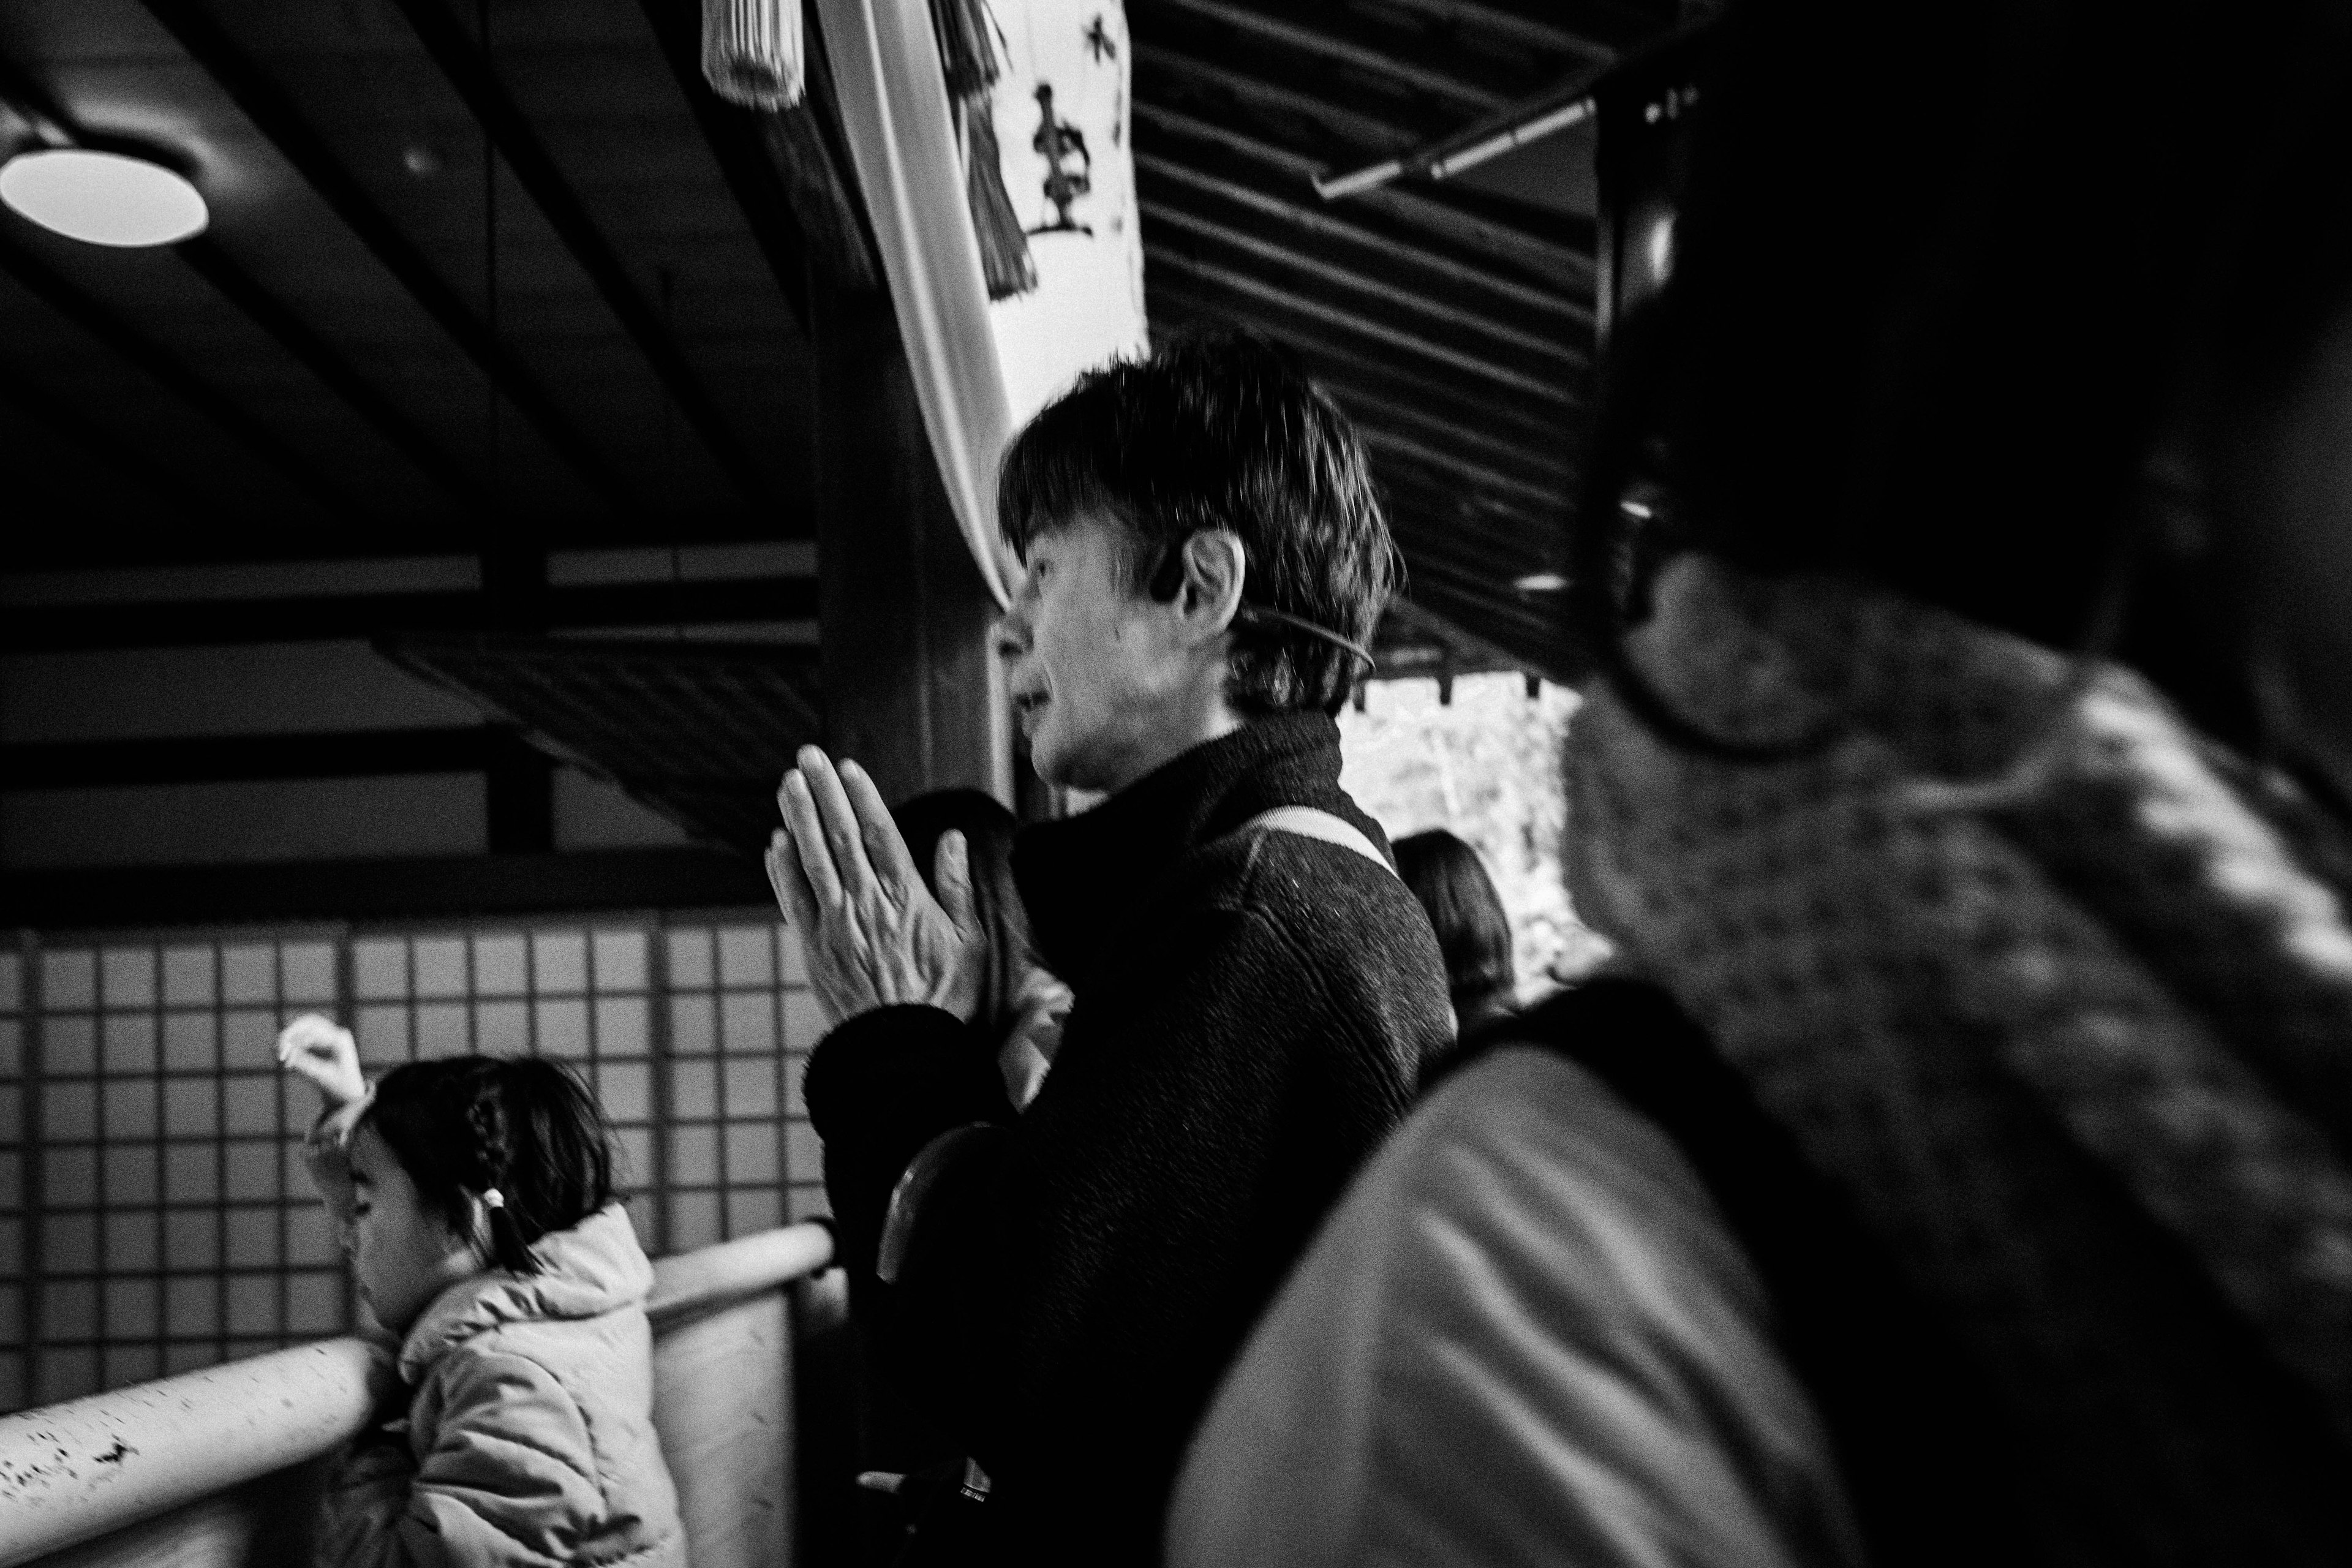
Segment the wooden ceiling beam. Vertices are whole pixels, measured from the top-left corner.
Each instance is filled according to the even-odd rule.
[[[1221,25],[1248,36],[1290,48],[1324,62],[1340,62],[1479,114],[1507,105],[1515,94],[1386,46],[1368,30],[1310,25],[1232,0],[1152,0],[1148,9],[1178,14]]]
[[[1315,377],[1360,424],[1377,424],[1406,434],[1423,445],[1457,454],[1456,459],[1511,474],[1537,490],[1555,498],[1574,494],[1579,472],[1565,456],[1565,440],[1558,437],[1549,444],[1513,443],[1498,433],[1491,420],[1484,429],[1472,429],[1462,421],[1433,413],[1426,405],[1400,402],[1393,388],[1371,389],[1361,377],[1318,366]]]
[[[1234,299],[1173,273],[1156,269],[1149,272],[1147,285],[1154,323],[1212,325],[1241,321],[1303,355],[1312,374],[1343,395],[1361,387],[1425,407],[1424,422],[1452,432],[1457,425],[1444,410],[1457,405],[1481,422],[1489,439],[1503,442],[1512,460],[1527,464],[1520,445],[1531,450],[1562,444],[1575,411],[1535,407],[1527,399],[1496,398],[1491,385],[1481,385],[1442,367],[1402,363],[1396,355],[1367,352],[1368,344],[1350,334],[1293,316],[1253,309],[1237,310]]]
[[[467,508],[482,508],[486,499],[478,477],[432,438],[333,347],[279,299],[262,286],[209,235],[181,242],[174,249],[179,258],[266,333],[447,495]]]
[[[639,909],[766,908],[773,899],[756,856],[697,847],[193,866],[79,867],[60,870],[12,869],[0,882],[0,923],[41,931],[120,927],[132,910],[147,924],[217,926],[226,922],[390,921]]]
[[[500,628],[497,605],[485,592],[423,592],[106,605],[99,615],[89,604],[13,605],[0,622],[0,651],[25,652],[366,638],[420,631],[491,631]],[[583,628],[812,621],[817,614],[818,582],[813,577],[786,576],[667,583],[637,583],[552,587],[545,591],[545,618],[550,627]]]
[[[180,523],[202,515],[207,506],[185,489],[183,476],[152,460],[145,453],[122,442],[119,435],[26,383],[19,374],[0,374],[0,401],[73,443],[110,472],[128,479],[160,502],[184,515]],[[16,512],[17,533],[10,542],[9,559],[12,565],[23,563],[40,542],[33,538],[27,512]],[[89,541],[99,549],[110,551],[109,542]]]
[[[1158,183],[1220,200],[1357,253],[1391,258],[1392,263],[1429,273],[1433,284],[1473,290],[1525,310],[1575,322],[1589,331],[1593,314],[1591,303],[1559,289],[1535,288],[1513,277],[1473,265],[1450,253],[1401,243],[1397,237],[1336,214],[1301,186],[1290,196],[1140,150],[1135,155],[1136,167],[1145,184]]]
[[[1264,110],[1306,119],[1356,153],[1381,154],[1404,152],[1423,143],[1433,126],[1405,126],[1333,100],[1295,82],[1277,81],[1237,68],[1228,61],[1212,60],[1163,44],[1139,40],[1135,45],[1135,65],[1148,90],[1152,76],[1161,74],[1184,78],[1227,93],[1236,100]]]
[[[150,12],[421,308],[478,367],[550,446],[606,504],[624,515],[642,510],[640,502],[602,450],[561,410],[545,388],[505,342],[496,337],[335,156],[279,86],[254,64],[202,6],[188,0],[142,0]]]
[[[79,289],[0,227],[0,268],[67,320],[155,382],[283,476],[302,493],[337,517],[366,516],[368,510],[308,458],[190,368],[170,351],[117,317],[103,303]]]
[[[407,521],[346,526],[325,535],[314,527],[267,527],[215,499],[178,491],[186,517],[153,522],[152,531],[134,532],[111,528],[102,535],[50,528],[24,531],[11,541],[7,564],[12,571],[346,561],[438,554],[478,555],[485,544],[480,528],[473,523]],[[536,525],[532,548],[551,551],[651,549],[784,542],[809,538],[805,517],[779,520],[737,507],[717,511],[620,518],[602,511]],[[46,418],[60,411],[46,406],[34,412]],[[188,532],[190,522],[202,525],[200,533]]]
[[[0,775],[10,791],[90,788],[218,782],[486,772],[497,760],[504,732],[487,724],[453,727],[0,744]]]
[[[172,253],[303,365],[385,440],[446,492],[464,504],[478,504],[480,496],[473,477],[357,371],[337,350],[259,283],[207,233],[174,244]],[[37,116],[44,134],[75,145],[87,144],[88,132],[63,106],[55,102],[11,59],[0,56],[0,99]]]
[[[1477,384],[1564,409],[1574,405],[1574,395],[1564,381],[1546,380],[1496,363],[1417,332],[1369,318],[1221,265],[1202,260],[1158,244],[1147,242],[1148,265],[1175,271],[1195,283],[1234,300],[1249,301],[1256,313],[1269,310],[1308,320],[1445,368]]]
[[[779,500],[773,486],[727,421],[659,315],[641,291],[528,119],[508,91],[481,40],[477,40],[460,25],[443,0],[394,0],[434,61],[471,110],[532,200],[592,282],[718,465],[746,497],[771,505]]]
[[[1382,634],[1396,644],[1407,646],[1438,644],[1456,660],[1456,673],[1477,673],[1480,667],[1527,671],[1530,661],[1467,629],[1409,597],[1391,601],[1386,612]],[[1409,668],[1388,671],[1393,678],[1435,672]]]
[[[1624,47],[1656,34],[1655,24],[1618,5],[1595,4],[1593,0],[1558,1],[1546,6],[1551,19],[1539,18],[1486,0],[1358,0],[1351,9],[1407,15],[1444,28],[1480,34],[1500,43],[1520,47],[1570,55],[1596,64],[1613,60]],[[1572,21],[1606,24],[1595,32],[1586,32],[1568,24]]]
[[[1544,514],[1465,495],[1458,475],[1408,463],[1392,467],[1382,479],[1393,497],[1444,525],[1418,545],[1422,553],[1478,578],[1500,601],[1517,605],[1522,597],[1510,584],[1517,575],[1559,568],[1568,521],[1556,504]]]
[[[1462,617],[1465,624],[1494,636],[1508,624],[1542,637],[1554,633],[1555,595],[1526,595],[1511,585],[1517,575],[1549,569],[1540,556],[1511,557],[1461,548],[1459,524],[1444,509],[1442,498],[1402,488],[1391,497],[1397,518],[1391,529],[1412,568],[1413,598],[1426,602],[1421,589],[1442,584],[1449,594],[1477,606],[1479,614]]]
[[[1570,500],[1558,489],[1526,481],[1474,459],[1435,447],[1381,424],[1359,420],[1357,428],[1366,444],[1377,449],[1444,472],[1469,490],[1506,495],[1516,503],[1540,512],[1565,511]]]
[[[1583,293],[1591,292],[1594,270],[1593,252],[1566,240],[1499,220],[1460,191],[1440,195],[1391,184],[1352,198],[1354,205],[1386,214],[1418,229],[1441,235],[1472,250],[1520,269],[1524,280]],[[1330,172],[1321,162],[1269,142],[1249,133],[1139,99],[1133,106],[1134,119],[1146,138],[1162,137],[1218,146],[1268,169],[1296,178],[1303,187],[1314,175]],[[1156,154],[1168,157],[1175,149],[1165,144],[1149,148]]]
[[[1342,267],[1314,254],[1286,247],[1170,203],[1146,199],[1139,205],[1154,244],[1167,245],[1171,234],[1180,234],[1283,270],[1299,273],[1377,300],[1432,326],[1471,333],[1503,350],[1507,363],[1555,366],[1565,374],[1587,368],[1590,354],[1556,337],[1455,304],[1441,292],[1412,290],[1360,267]]]

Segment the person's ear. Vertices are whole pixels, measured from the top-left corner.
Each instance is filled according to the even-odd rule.
[[[454,1240],[470,1248],[480,1261],[488,1262],[495,1257],[489,1207],[481,1194],[467,1191],[463,1191],[464,1211],[461,1226],[452,1227],[451,1234]]]
[[[1180,617],[1199,637],[1216,636],[1229,629],[1240,608],[1246,577],[1246,550],[1237,536],[1224,530],[1203,530],[1188,536],[1180,550],[1183,578],[1173,603]]]

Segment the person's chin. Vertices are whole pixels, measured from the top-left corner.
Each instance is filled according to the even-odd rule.
[[[1043,783],[1055,787],[1073,787],[1071,760],[1066,752],[1054,746],[1042,737],[1032,737],[1029,742],[1029,754],[1032,770]]]

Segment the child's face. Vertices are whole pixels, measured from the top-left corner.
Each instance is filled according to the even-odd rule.
[[[422,1203],[415,1183],[372,1126],[362,1124],[350,1144],[349,1162],[354,1192],[353,1268],[359,1291],[383,1327],[395,1333],[404,1333],[432,1300],[448,1286],[479,1272],[484,1265],[470,1238],[459,1236],[438,1212]]]

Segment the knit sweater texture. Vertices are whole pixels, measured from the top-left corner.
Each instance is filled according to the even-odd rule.
[[[1339,788],[1337,726],[1319,713],[1267,718],[1187,752],[1088,814],[1026,830],[1013,867],[1045,961],[1076,994],[1052,1073],[1024,1114],[1012,1115],[988,1040],[942,1010],[896,1006],[850,1019],[821,1044],[807,1071],[806,1094],[849,1267],[869,1271],[891,1188],[910,1158],[940,1132],[977,1121],[1003,1125],[988,1153],[940,1182],[915,1253],[884,1299],[877,1335],[995,1484],[987,1510],[992,1550],[1024,1562],[1154,1562],[1159,1520],[1183,1444],[1223,1368],[1357,1167],[1406,1110],[1419,1063],[1449,1037],[1444,971],[1425,919],[1398,879],[1351,849],[1287,833],[1242,831],[1259,813],[1289,805],[1332,811],[1386,847],[1379,828]]]

